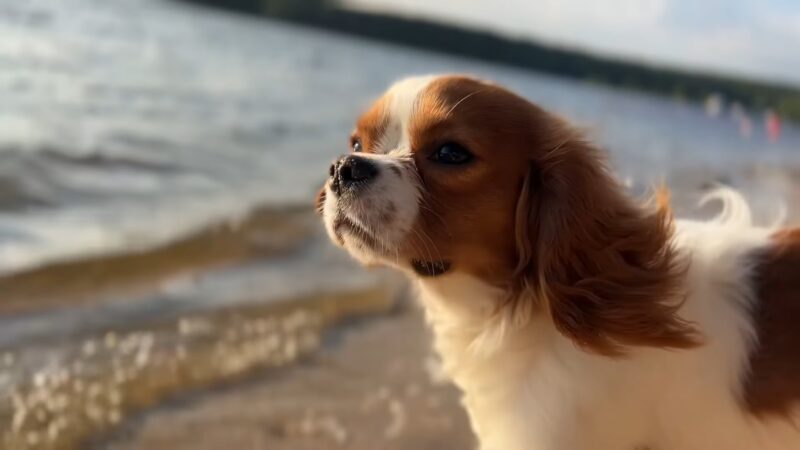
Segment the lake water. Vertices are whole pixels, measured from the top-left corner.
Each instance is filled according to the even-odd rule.
[[[374,285],[373,278],[356,276],[351,266],[319,236],[316,220],[305,214],[332,158],[343,152],[356,115],[391,82],[408,74],[467,72],[498,81],[584,126],[592,137],[610,150],[617,173],[637,190],[663,179],[676,189],[680,210],[687,210],[691,193],[714,182],[730,183],[745,190],[765,217],[774,216],[780,202],[796,203],[800,173],[800,130],[785,123],[779,143],[768,143],[755,112],[753,137],[742,139],[733,119],[709,117],[696,105],[291,26],[159,0],[0,0],[0,287],[9,299],[0,320],[0,347],[9,350],[0,362],[0,402],[0,424],[23,420],[14,448],[38,448],[55,421],[47,414],[29,430],[30,417],[18,418],[23,387],[38,373],[46,374],[42,386],[82,358],[94,361],[93,378],[113,364],[113,350],[100,364],[92,345],[114,349],[122,338],[112,331],[171,317],[178,328],[166,338],[170,350],[193,362],[181,314],[215,310],[225,305],[253,307],[279,298]],[[133,362],[143,347],[160,349],[141,331],[126,331]],[[226,316],[212,334],[217,338],[242,324]],[[257,322],[253,337],[273,326]],[[214,274],[199,278],[193,275],[211,268]],[[124,296],[114,286],[125,285]]]
[[[753,161],[779,163],[800,160],[800,132],[786,126],[779,145],[768,145],[758,126],[752,140],[740,140],[735,123],[708,118],[695,106],[468,61],[225,14],[210,12],[179,4],[153,0],[71,0],[25,1],[1,0],[0,11],[0,273],[21,270],[56,260],[159,244],[224,217],[240,214],[262,203],[306,202],[323,178],[327,161],[345,151],[354,116],[392,81],[405,75],[436,72],[470,72],[505,83],[532,99],[589,127],[594,136],[610,148],[622,175],[645,180],[691,168],[731,169]]]

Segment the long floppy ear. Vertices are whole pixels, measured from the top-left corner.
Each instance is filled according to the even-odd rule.
[[[672,216],[665,197],[657,207],[650,210],[634,203],[610,174],[602,154],[574,132],[564,129],[551,150],[533,157],[518,203],[516,233],[519,262],[516,273],[516,302],[537,298],[551,315],[557,329],[586,349],[606,355],[622,355],[625,345],[685,348],[695,346],[699,341],[694,329],[676,314],[682,301],[681,278],[685,271],[670,244],[673,229]]]

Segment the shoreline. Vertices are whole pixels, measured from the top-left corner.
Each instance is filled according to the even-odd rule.
[[[448,383],[439,381],[432,375],[430,338],[419,310],[409,299],[404,299],[393,311],[350,321],[329,331],[321,350],[293,365],[260,373],[240,383],[181,396],[140,414],[110,433],[91,442],[86,450],[216,450],[224,447],[250,449],[295,450],[343,449],[358,450],[431,450],[471,448],[474,444],[465,413],[460,408],[458,391]],[[202,442],[196,439],[199,429],[203,434]]]
[[[0,274],[0,290],[3,294],[3,300],[0,304],[0,315],[32,313],[60,306],[92,305],[110,297],[127,298],[147,293],[164,281],[199,274],[254,260],[279,257],[290,253],[312,236],[318,224],[308,205],[293,205],[285,207],[266,207],[256,208],[237,220],[223,218],[194,232],[163,244],[144,249],[131,248],[127,251],[89,256],[85,258],[51,262],[45,265],[15,272]]]
[[[1,364],[5,365],[8,397],[0,395],[0,441],[5,450],[71,450],[85,448],[86,443],[116,428],[131,414],[157,407],[169,399],[221,385],[235,385],[250,378],[253,373],[287,366],[317,351],[321,344],[321,334],[341,322],[388,311],[395,305],[398,297],[397,284],[376,281],[360,288],[289,299],[283,302],[195,314],[132,329],[108,331],[58,343],[52,342],[5,353]]]

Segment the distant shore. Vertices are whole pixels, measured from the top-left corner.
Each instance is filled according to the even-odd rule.
[[[182,0],[192,3],[270,17],[275,19],[422,49],[467,57],[600,84],[654,93],[678,99],[700,102],[714,96],[756,112],[771,110],[791,121],[800,122],[800,86],[753,80],[720,74],[694,72],[589,53],[579,50],[549,45],[527,39],[510,38],[488,31],[463,27],[420,18],[373,12],[358,11],[341,7],[338,3],[322,0]]]

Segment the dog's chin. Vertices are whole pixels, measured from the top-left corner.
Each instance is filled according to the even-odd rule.
[[[347,224],[335,228],[336,241],[357,261],[361,264],[368,267],[387,266],[405,271],[409,271],[418,277],[425,278],[439,277],[450,272],[452,268],[452,262],[446,259],[438,260],[432,260],[421,258],[400,256],[404,252],[391,250],[393,243],[384,243],[365,233],[360,229]]]
[[[355,233],[347,232],[341,233],[341,246],[357,261],[361,264],[368,267],[372,267],[385,265],[389,262],[385,252],[380,249],[373,246],[370,242],[366,242],[362,237]]]
[[[372,231],[377,228],[364,226],[357,221],[350,218],[343,212],[337,209],[325,215],[325,222],[329,237],[336,244],[344,249],[358,262],[369,267],[388,264],[388,254],[393,253],[390,244],[381,239]]]
[[[396,242],[388,242],[370,231],[381,227],[367,227],[360,225],[358,221],[351,219],[343,212],[335,209],[330,215],[326,215],[325,220],[327,230],[332,241],[344,249],[357,261],[366,267],[387,266],[409,272],[418,277],[427,278],[437,277],[451,272],[453,263],[447,259],[440,259],[434,260],[427,258],[408,256]],[[390,231],[385,235],[392,235]],[[386,227],[386,223],[380,226]]]

